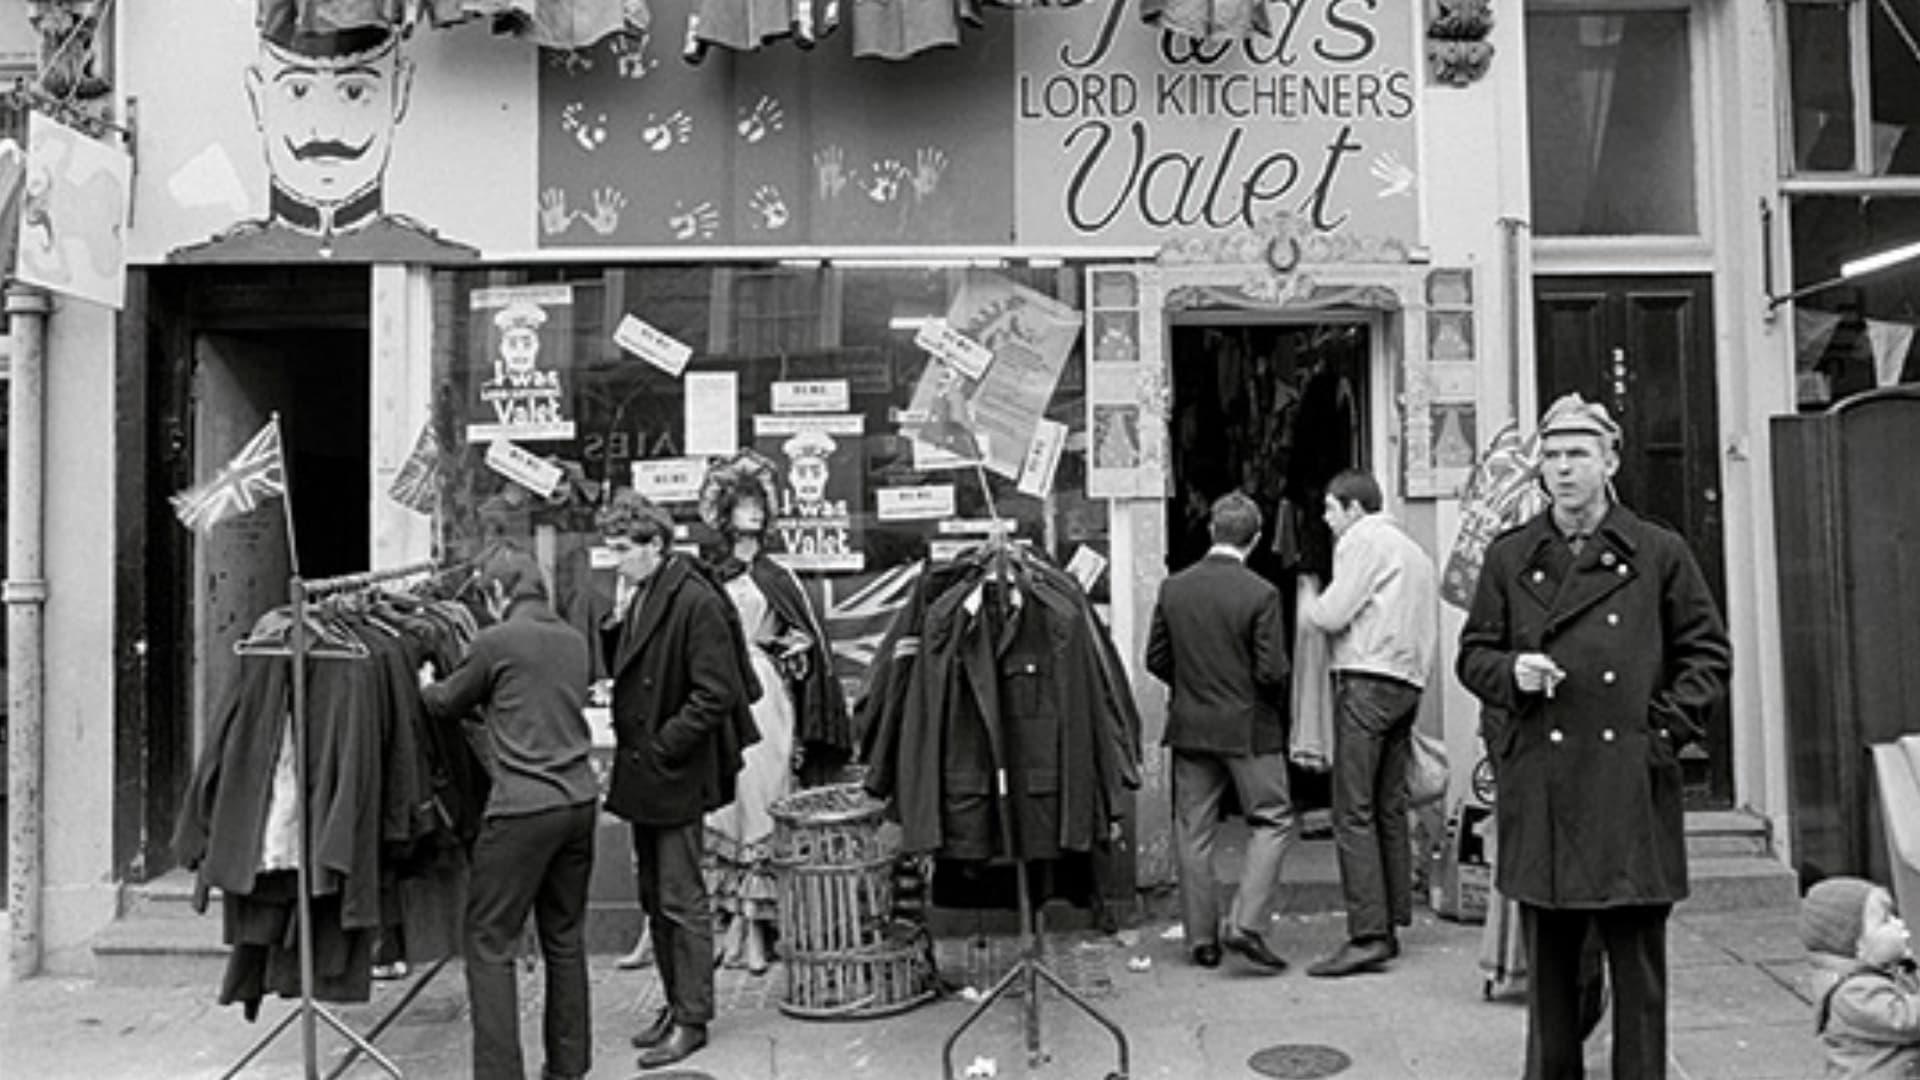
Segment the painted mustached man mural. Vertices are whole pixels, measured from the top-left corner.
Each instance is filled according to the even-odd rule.
[[[387,211],[384,201],[385,174],[396,130],[406,115],[414,68],[405,54],[406,28],[383,25],[340,29],[306,29],[291,0],[261,0],[258,53],[245,72],[246,90],[270,175],[266,217],[241,221],[206,241],[177,248],[169,256],[174,262],[268,262],[333,260],[345,262],[451,262],[477,258],[474,248],[440,237],[430,226]]]

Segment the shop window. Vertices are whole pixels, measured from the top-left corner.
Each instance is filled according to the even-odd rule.
[[[1831,173],[1852,176],[1920,176],[1920,0],[1786,0],[1781,17],[1789,102],[1789,160],[1795,174]]]
[[[1816,411],[1854,393],[1900,383],[1920,382],[1920,359],[1915,347],[1920,329],[1920,264],[1909,263],[1811,293],[1794,302],[1797,402],[1801,411]],[[1833,279],[1846,261],[1920,240],[1920,197],[1867,197],[1841,194],[1796,196],[1791,199],[1793,263],[1796,287]]]
[[[1687,9],[1617,11],[1598,1],[1573,8],[1561,4],[1527,10],[1526,29],[1533,227],[1537,235],[1573,237],[1634,235],[1691,236],[1698,234],[1690,17]]]
[[[577,607],[596,589],[611,595],[611,571],[596,570],[594,511],[613,488],[639,487],[676,516],[687,552],[713,540],[698,518],[697,484],[711,458],[752,447],[773,460],[779,485],[769,548],[800,575],[825,614],[839,675],[857,691],[881,634],[924,563],[981,539],[995,517],[1009,524],[1015,538],[1064,566],[1082,545],[1108,556],[1106,506],[1085,496],[1085,381],[1078,287],[1083,267],[885,268],[648,265],[610,268],[448,270],[435,274],[435,429],[444,451],[434,509],[443,552],[461,559],[498,540],[522,545],[547,560],[561,608]],[[1055,324],[1050,357],[999,348],[981,382],[955,382],[915,339],[922,324],[967,309],[1009,341],[1027,334],[1011,323],[1043,317]],[[990,446],[997,432],[1036,428],[1044,418],[1065,426],[1064,452],[1048,477],[962,463],[965,452],[1006,460]],[[554,490],[535,493],[488,451],[498,438],[562,470]],[[1096,604],[1107,601],[1104,577],[1090,591]],[[823,485],[801,472],[825,465]]]

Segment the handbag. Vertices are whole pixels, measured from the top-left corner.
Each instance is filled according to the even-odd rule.
[[[1413,808],[1423,807],[1444,798],[1449,782],[1449,769],[1445,744],[1441,739],[1416,729],[1411,732],[1411,752],[1407,772],[1409,806]]]

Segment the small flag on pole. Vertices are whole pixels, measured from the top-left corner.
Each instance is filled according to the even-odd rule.
[[[265,499],[286,494],[280,430],[276,416],[268,422],[213,478],[173,495],[170,500],[183,525],[204,532],[228,517],[250,511]]]

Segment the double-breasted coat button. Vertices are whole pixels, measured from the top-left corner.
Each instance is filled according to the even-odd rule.
[[[1600,560],[1603,566],[1613,566],[1616,562],[1616,556],[1611,551],[1603,552]]]
[[[1609,612],[1606,617],[1609,625],[1617,626],[1620,622],[1620,618],[1618,612]]]
[[[1554,743],[1561,743],[1564,739],[1564,735],[1562,731],[1558,729],[1552,729],[1549,733],[1549,740]]]
[[[1629,569],[1627,565],[1623,563],[1616,566],[1617,573],[1621,576],[1627,576],[1629,573]]]
[[[1603,683],[1611,685],[1616,681],[1616,673],[1610,670],[1602,673],[1602,679]]]
[[[1615,738],[1615,733],[1613,729],[1609,728],[1602,730],[1600,734],[1601,739],[1606,742],[1612,742]]]
[[[1532,580],[1537,584],[1543,582],[1545,578],[1545,574],[1543,570],[1535,569],[1532,574]]]

